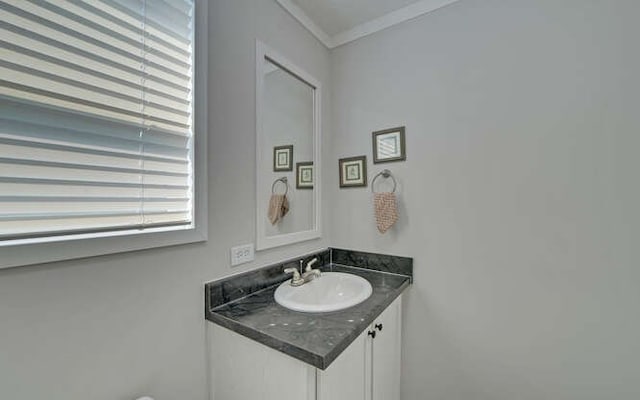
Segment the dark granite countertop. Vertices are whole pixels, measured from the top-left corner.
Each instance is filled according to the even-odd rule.
[[[207,284],[208,299],[205,313],[208,320],[220,325],[323,370],[334,360],[396,299],[411,282],[411,275],[403,275],[387,272],[368,265],[364,268],[354,267],[331,263],[331,254],[320,253],[317,255],[324,263],[322,271],[347,272],[363,277],[371,283],[373,290],[372,295],[365,301],[355,306],[339,311],[324,313],[305,313],[292,311],[277,304],[274,299],[274,291],[285,278],[281,272],[284,263],[279,264],[275,271],[269,268],[241,276],[234,279],[256,279],[259,273],[269,282],[262,286],[254,284],[252,288],[240,290],[244,295],[228,296],[222,301],[220,294],[229,288],[225,288],[215,282]],[[412,273],[412,259],[397,256],[401,264],[409,263]],[[274,278],[272,272],[278,272],[279,280],[275,283],[268,278]],[[357,253],[371,256],[394,257],[362,253]]]

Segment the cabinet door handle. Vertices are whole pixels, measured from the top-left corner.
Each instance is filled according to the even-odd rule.
[[[377,330],[381,331],[383,330],[383,324],[381,323],[379,324],[375,324],[375,329],[379,329]]]
[[[376,335],[376,331],[368,331],[368,333],[367,334],[373,338],[371,339],[375,339]]]

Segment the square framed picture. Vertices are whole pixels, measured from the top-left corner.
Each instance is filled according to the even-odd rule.
[[[314,185],[313,178],[313,162],[300,162],[296,164],[296,189],[313,189]]]
[[[273,172],[288,171],[293,171],[293,162],[292,164],[293,156],[293,145],[286,145],[284,146],[278,146],[274,147],[273,154]]]
[[[380,163],[406,160],[405,127],[394,128],[378,131],[372,133],[373,139],[373,162],[376,164]]]
[[[366,156],[359,156],[357,157],[352,157],[339,159],[340,183],[340,188],[359,187],[363,187],[367,186]]]

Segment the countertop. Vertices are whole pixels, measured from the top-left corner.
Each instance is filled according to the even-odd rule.
[[[207,306],[205,312],[208,320],[321,369],[325,369],[400,295],[411,284],[411,276],[378,271],[370,269],[342,265],[329,262],[320,268],[325,272],[329,271],[350,273],[363,277],[371,283],[373,290],[372,295],[362,303],[344,310],[326,313],[305,313],[292,311],[277,304],[274,299],[274,293],[281,281],[220,305]],[[358,253],[373,256],[371,253]],[[329,257],[323,257],[328,261]]]

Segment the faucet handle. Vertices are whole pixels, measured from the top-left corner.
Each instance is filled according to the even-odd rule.
[[[300,277],[300,273],[299,273],[298,269],[297,269],[293,267],[289,267],[291,268],[286,268],[284,271],[285,274],[293,273],[293,278],[295,279]]]
[[[297,268],[291,267],[290,268],[286,268],[284,271],[285,274],[291,274],[292,272],[293,276],[291,280],[291,285],[294,286],[298,286],[304,283],[304,279],[301,276]]]
[[[316,257],[315,257],[307,263],[305,270],[307,272],[311,271],[312,269],[311,267],[318,262],[318,258]]]

